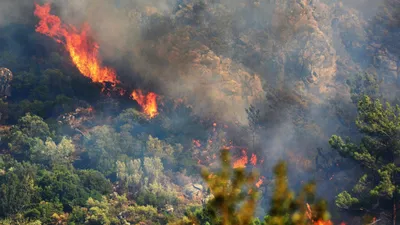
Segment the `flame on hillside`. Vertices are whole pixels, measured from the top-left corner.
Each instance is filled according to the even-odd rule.
[[[250,161],[250,162],[254,167],[256,165],[257,161],[257,156],[254,154],[252,154]]]
[[[254,166],[257,164],[257,156],[253,153],[251,156],[250,161],[246,149],[242,149],[241,154],[241,156],[237,159],[235,160],[233,164],[233,168],[245,168],[249,163]]]
[[[99,50],[99,46],[95,41],[90,38],[90,28],[88,24],[84,24],[81,31],[72,26],[68,25],[62,23],[59,17],[50,14],[51,7],[49,3],[42,6],[36,4],[36,8],[34,14],[36,16],[40,19],[38,26],[36,28],[36,32],[49,36],[59,43],[63,44],[63,45],[70,55],[72,61],[83,75],[89,78],[94,82],[103,83],[108,82],[115,86],[119,82],[117,79],[115,70],[101,65],[98,55]]]
[[[306,214],[309,219],[312,223],[314,225],[333,225],[333,224],[331,220],[325,220],[327,221],[321,220],[315,221],[312,217],[312,211],[310,206],[307,202],[306,207],[307,205],[307,210]],[[347,225],[343,222],[341,223],[339,224],[341,225]]]
[[[193,156],[199,165],[211,167],[218,165],[217,154],[216,152],[222,149],[228,150],[232,152],[232,168],[237,169],[241,168],[244,169],[250,166],[256,167],[262,164],[263,160],[259,160],[254,153],[249,154],[245,146],[234,146],[232,141],[231,141],[219,136],[217,130],[220,129],[228,128],[228,125],[218,124],[215,122],[210,123],[212,130],[211,134],[207,140],[201,141],[196,139],[192,140],[192,148]],[[261,176],[254,185],[259,188],[265,181],[265,177]],[[240,151],[238,155],[238,150]]]
[[[38,17],[40,20],[36,28],[36,32],[43,34],[52,38],[59,43],[62,44],[70,56],[71,60],[83,76],[90,78],[92,82],[98,83],[102,83],[104,88],[106,83],[110,83],[114,91],[118,92],[120,95],[124,95],[126,91],[124,89],[115,87],[121,82],[117,79],[116,71],[112,68],[108,67],[102,65],[99,56],[99,46],[91,37],[91,30],[88,24],[83,24],[81,31],[71,25],[62,23],[61,19],[55,15],[50,14],[51,8],[50,4],[48,3],[41,6],[35,3],[35,7],[34,15]],[[152,118],[158,114],[157,109],[156,94],[150,91],[147,95],[143,95],[141,90],[134,90],[131,95],[139,104],[142,107],[145,114]]]
[[[235,160],[233,164],[233,168],[245,168],[248,163],[248,157],[246,152],[247,151],[243,149],[242,151],[242,155],[239,159]]]
[[[132,98],[137,101],[139,105],[143,108],[144,113],[150,117],[151,118],[155,117],[158,113],[157,106],[157,96],[155,93],[151,92],[150,92],[146,95],[143,94],[141,90],[134,90],[131,95]]]
[[[256,184],[255,184],[258,189],[264,182],[265,178],[264,176],[263,176],[261,177],[260,177]]]

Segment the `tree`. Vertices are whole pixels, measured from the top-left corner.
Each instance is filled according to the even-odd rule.
[[[131,160],[126,163],[119,161],[117,161],[117,177],[119,181],[119,187],[122,188],[122,191],[136,190],[140,188],[141,182],[142,182],[143,172],[140,159],[134,159],[136,160]]]
[[[38,139],[44,141],[49,137],[54,137],[54,133],[51,132],[49,126],[45,123],[41,117],[27,113],[25,116],[18,120],[18,124],[11,127],[10,132],[7,138],[9,143],[9,147],[14,155],[22,157],[23,160],[29,158],[31,153],[30,150],[37,142]]]
[[[13,161],[9,162],[5,165],[3,173],[0,174],[0,215],[1,217],[14,215],[16,213],[20,213],[30,208],[32,205],[38,192],[38,188],[35,179],[37,171],[37,167],[32,165],[28,163],[20,163]]]
[[[118,222],[117,218],[111,216],[109,212],[110,210],[110,206],[106,197],[102,197],[104,198],[100,201],[90,198],[88,199],[87,204],[89,209],[86,217],[85,224],[92,225],[96,225],[100,224],[105,225],[110,225],[112,221],[113,222]]]
[[[113,188],[112,184],[109,180],[105,178],[103,174],[102,175],[99,171],[93,170],[80,170],[76,171],[79,176],[81,183],[86,189],[92,193],[96,193],[97,192],[101,194],[102,195],[106,195],[111,193]]]
[[[349,138],[343,140],[341,137],[334,135],[330,138],[329,142],[333,149],[335,149],[343,156],[352,159],[355,163],[359,164],[364,174],[362,176],[351,192],[346,191],[339,194],[336,200],[336,205],[343,209],[364,210],[373,214],[377,214],[382,211],[391,212],[393,224],[396,223],[397,203],[400,192],[398,180],[400,173],[400,168],[398,162],[400,154],[400,106],[392,106],[387,102],[385,106],[378,100],[373,101],[370,97],[364,96],[358,103],[358,116],[356,120],[356,125],[363,136],[359,144],[351,142]]]
[[[228,150],[221,150],[221,170],[215,174],[204,167],[202,171],[202,176],[208,185],[212,198],[207,203],[200,213],[199,211],[188,215],[190,216],[175,224],[210,224],[233,225],[247,225],[252,221],[256,206],[257,198],[257,190],[255,185],[257,174],[255,173],[246,174],[245,170],[242,168],[233,169],[231,166],[231,158]]]
[[[124,224],[166,224],[167,220],[166,216],[159,213],[157,209],[151,206],[141,206],[129,201],[125,195],[112,194],[109,198],[104,197],[100,200],[96,200],[92,198],[88,199],[85,207],[74,207],[72,214],[68,218],[68,224],[77,224],[96,225],[101,224],[105,225],[107,224],[111,225]]]
[[[108,180],[106,180],[104,176],[90,171],[81,171],[77,173],[71,166],[61,165],[55,165],[51,171],[43,170],[39,171],[37,179],[37,183],[39,187],[39,192],[42,199],[49,202],[61,202],[67,211],[72,210],[73,206],[77,205],[81,206],[85,205],[87,199],[90,197],[100,199],[102,194],[107,194],[111,192],[111,185]],[[87,177],[91,174],[96,177]]]
[[[366,95],[377,99],[382,97],[382,93],[381,95],[379,88],[382,82],[378,78],[376,73],[372,73],[366,72],[364,74],[360,73],[357,74],[346,81],[347,84],[350,88],[351,97],[352,101],[356,104]]]
[[[170,204],[177,201],[176,200],[177,193],[169,179],[164,173],[164,167],[160,158],[156,157],[153,158],[145,157],[142,166],[142,161],[138,159],[127,161],[126,163],[118,161],[117,164],[117,177],[119,181],[120,192],[128,191],[128,192],[135,200],[139,204],[156,206],[160,208],[164,207],[166,204]]]
[[[53,219],[52,216],[55,214],[62,214],[63,210],[63,205],[59,202],[53,202],[55,203],[49,202],[41,201],[36,207],[31,209],[24,213],[24,217],[29,219],[32,220],[38,220],[44,223],[45,224],[50,224]]]
[[[221,156],[221,170],[216,173],[212,173],[205,168],[201,175],[208,185],[211,193],[211,198],[203,208],[188,213],[188,216],[177,222],[171,223],[177,225],[201,224],[216,225],[229,225],[233,224],[242,225],[294,225],[319,224],[325,224],[324,220],[330,219],[328,214],[325,201],[315,201],[315,184],[311,183],[305,186],[298,196],[288,189],[286,166],[282,161],[275,166],[275,188],[271,203],[271,208],[268,214],[262,222],[257,218],[253,218],[257,202],[258,191],[255,185],[257,174],[254,172],[247,174],[243,168],[232,169],[229,151],[222,149]],[[332,224],[329,220],[327,224]]]
[[[302,191],[296,196],[293,192],[289,190],[287,176],[287,172],[285,163],[281,162],[274,167],[275,179],[275,185],[269,213],[265,218],[265,225],[294,225],[319,224],[332,224],[331,222],[325,223],[324,221],[328,220],[330,216],[327,210],[327,204],[323,201],[315,201],[315,191],[316,187],[314,183],[310,183],[304,186]]]
[[[176,202],[176,198],[177,194],[171,183],[169,179],[164,173],[164,167],[162,162],[160,158],[156,157],[152,158],[146,156],[143,161],[143,174],[141,183],[143,184],[141,188],[140,193],[137,198],[138,204],[145,205],[149,204],[157,207],[158,208],[163,208],[167,204],[171,204]]]
[[[70,138],[63,137],[60,143],[56,144],[51,138],[47,138],[47,139],[44,143],[40,138],[36,138],[36,143],[32,146],[30,151],[31,155],[30,157],[33,162],[48,164],[52,165],[59,164],[70,164],[72,161],[72,155],[75,151],[75,147]]]
[[[108,176],[116,172],[116,162],[121,156],[123,151],[120,146],[120,138],[118,134],[114,129],[109,126],[98,126],[93,128],[88,136],[85,140],[84,144],[86,151],[82,157],[82,168],[88,168],[95,169]]]
[[[164,164],[173,165],[174,165],[175,159],[174,155],[182,151],[183,147],[180,145],[175,145],[174,147],[166,142],[153,137],[150,134],[146,143],[146,154],[147,156],[158,157],[162,159]]]

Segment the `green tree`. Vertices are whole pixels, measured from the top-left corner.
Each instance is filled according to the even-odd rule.
[[[88,136],[85,140],[84,146],[86,149],[86,151],[82,157],[82,167],[87,168],[95,169],[108,176],[116,172],[116,162],[122,155],[123,151],[120,146],[120,138],[118,134],[114,129],[109,126],[98,126],[93,128]]]
[[[166,220],[167,218],[161,214],[159,214],[157,209],[153,207],[148,205],[146,206],[142,206],[134,205],[136,206],[131,206],[127,208],[127,209],[124,213],[126,219],[129,223],[136,224],[144,223],[145,224],[166,224]]]
[[[13,162],[7,162],[3,170],[0,174],[0,217],[10,216],[24,211],[30,208],[34,202],[38,192],[38,188],[35,179],[37,171],[37,167],[28,163],[20,163],[12,161]]]
[[[140,159],[130,160],[125,163],[120,161],[117,162],[117,177],[119,182],[118,184],[120,193],[124,193],[126,191],[133,197],[138,204],[143,205],[150,205],[162,208],[167,204],[171,204],[176,202],[177,193],[169,178],[164,173],[164,167],[160,158],[156,157],[151,158],[146,156],[142,162]]]
[[[232,169],[230,156],[228,150],[223,150],[221,156],[222,165],[220,173],[213,174],[206,169],[203,169],[202,174],[203,178],[207,183],[213,196],[213,198],[207,203],[213,208],[217,209],[216,216],[218,212],[221,216],[221,221],[223,225],[234,225],[249,224],[251,221],[256,208],[257,192],[255,187],[256,177],[256,173],[246,174],[244,169]],[[241,207],[237,208],[239,204]]]
[[[9,135],[5,138],[9,141],[9,147],[14,155],[22,157],[24,159],[29,159],[31,154],[30,149],[36,144],[38,139],[44,141],[49,137],[54,137],[54,133],[50,131],[49,126],[45,123],[41,117],[27,113],[25,116],[18,120],[18,124],[11,127]]]
[[[141,113],[135,109],[131,108],[124,110],[116,119],[115,123],[119,130],[128,132],[132,132],[136,126],[142,123],[146,123],[147,122],[146,119],[144,119]]]
[[[140,159],[134,159],[136,160],[131,160],[126,163],[118,161],[117,164],[117,177],[119,181],[119,187],[122,188],[122,191],[137,190],[139,189],[142,184],[143,172],[142,168],[141,161]]]
[[[105,178],[103,174],[102,175],[99,171],[93,170],[78,170],[76,171],[80,179],[81,184],[90,192],[95,195],[97,195],[96,192],[101,194],[102,195],[107,195],[111,193],[112,189],[112,184],[109,180]]]
[[[314,222],[328,220],[330,216],[327,210],[326,202],[322,201],[316,201],[315,196],[315,189],[316,187],[314,183],[310,183],[305,185],[300,193],[297,196],[288,188],[287,171],[285,163],[281,162],[274,167],[275,179],[275,185],[269,213],[265,218],[265,225],[300,225],[313,224]]]
[[[75,147],[71,139],[64,137],[57,145],[51,138],[47,138],[45,142],[38,138],[36,138],[36,142],[31,148],[30,152],[30,157],[33,162],[48,164],[52,165],[59,164],[70,164],[72,161],[72,155],[75,151]]]
[[[287,176],[286,165],[282,162],[278,163],[274,169],[275,175],[275,188],[271,203],[271,208],[268,215],[261,221],[257,218],[253,218],[257,202],[258,191],[255,185],[257,174],[254,172],[247,174],[244,169],[232,169],[229,152],[224,149],[221,153],[221,170],[217,173],[212,173],[205,169],[203,171],[202,176],[210,188],[211,198],[202,209],[197,209],[193,212],[189,212],[188,216],[176,222],[170,223],[177,225],[201,224],[216,225],[228,225],[233,224],[242,225],[307,225],[315,222],[329,219],[329,215],[325,201],[316,201],[314,194],[315,192],[315,184],[311,183],[305,186],[301,192],[296,196],[293,192],[289,190]]]
[[[84,171],[76,172],[71,166],[61,165],[57,165],[52,168],[52,171],[42,170],[39,173],[37,179],[38,186],[40,187],[40,196],[44,201],[53,202],[60,201],[64,206],[67,209],[77,205],[83,206],[88,198],[92,197],[97,199],[101,198],[101,194],[107,194],[111,192],[111,184],[107,181],[103,175],[89,171]],[[87,177],[90,175],[94,175],[97,177]]]
[[[61,203],[59,202],[54,202],[56,203],[41,201],[36,207],[29,210],[24,213],[24,217],[31,220],[38,220],[45,224],[50,224],[53,219],[52,218],[52,217],[55,213],[60,214],[63,212],[63,207]]]
[[[106,198],[104,197],[101,201],[95,200],[91,198],[88,199],[87,203],[89,208],[88,213],[85,220],[85,224],[90,225],[110,225],[113,220],[116,220],[116,218],[110,217],[109,213],[110,209],[109,210],[110,207]]]
[[[211,172],[207,169],[203,167],[202,174],[203,179],[207,182],[211,196],[211,198],[201,211],[197,210],[193,213],[191,213],[185,218],[173,224],[210,224],[233,225],[248,225],[253,219],[253,215],[255,211],[257,199],[257,190],[255,185],[257,174],[253,173],[247,174],[243,168],[237,169],[232,169],[229,151],[225,150],[221,150],[221,170],[216,173]]]
[[[376,73],[368,72],[364,72],[366,73],[360,73],[356,74],[348,80],[346,82],[347,84],[350,88],[351,98],[353,102],[353,103],[357,104],[363,97],[363,96],[367,95],[374,98],[378,98],[382,97],[379,88],[382,82],[378,78]]]
[[[182,151],[183,147],[180,144],[173,146],[169,144],[164,141],[160,140],[149,135],[148,139],[146,143],[146,156],[158,157],[162,159],[164,164],[174,165],[175,159],[174,155]]]
[[[396,210],[398,199],[400,192],[398,180],[400,169],[398,162],[400,151],[400,141],[399,137],[400,125],[400,106],[392,106],[387,102],[385,106],[378,100],[373,101],[370,97],[364,96],[358,103],[358,116],[356,120],[356,125],[363,136],[358,144],[351,142],[349,138],[343,140],[341,137],[334,135],[329,140],[330,145],[339,152],[342,156],[350,158],[356,163],[360,165],[364,174],[359,180],[352,190],[343,192],[337,196],[336,203],[337,206],[344,209],[366,211],[375,214],[384,211],[388,212],[392,215],[393,225],[396,221]]]

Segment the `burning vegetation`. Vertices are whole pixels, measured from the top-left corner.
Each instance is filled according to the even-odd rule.
[[[83,75],[91,79],[92,82],[101,83],[110,83],[114,86],[120,83],[117,79],[116,73],[114,69],[108,67],[102,66],[99,57],[99,46],[91,37],[90,28],[88,24],[83,24],[81,31],[71,25],[63,24],[60,18],[54,15],[50,14],[51,9],[51,5],[48,3],[41,6],[36,3],[34,15],[40,19],[38,26],[36,28],[36,32],[49,36],[59,43],[63,45],[69,54],[72,61],[81,73]]]
[[[157,96],[155,93],[151,92],[150,92],[146,95],[143,94],[141,90],[134,90],[131,95],[132,98],[138,102],[138,103],[142,108],[145,114],[149,116],[151,118],[155,117],[158,113],[157,108]]]
[[[122,0],[49,1],[1,0],[0,8],[0,224],[88,224],[265,225],[382,225],[399,223],[398,213],[400,193],[399,139],[400,127],[399,89],[400,84],[399,43],[400,0],[360,0],[344,1],[300,0],[249,1],[213,0],[142,1]],[[368,13],[364,13],[361,3],[368,6]]]
[[[99,57],[99,46],[92,37],[90,28],[88,24],[83,24],[81,30],[79,30],[74,26],[62,23],[61,19],[55,15],[50,14],[51,9],[51,5],[48,3],[42,6],[35,4],[35,10],[34,15],[40,19],[38,26],[36,28],[36,32],[49,36],[59,43],[63,45],[66,50],[69,54],[72,61],[82,75],[89,78],[93,82],[103,84],[103,91],[107,83],[112,85],[114,89],[120,82],[117,77],[116,71],[112,68],[104,66],[102,64]],[[151,118],[155,117],[158,113],[157,108],[157,95],[151,91],[147,95],[143,95],[141,90],[133,90],[131,96],[142,108],[144,113]],[[113,89],[124,95],[125,90]]]

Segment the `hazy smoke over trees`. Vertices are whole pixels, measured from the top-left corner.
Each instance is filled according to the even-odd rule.
[[[124,86],[137,87],[156,92],[163,98],[165,112],[172,108],[174,102],[183,102],[201,119],[210,119],[227,126],[228,138],[240,144],[244,143],[253,151],[264,157],[267,169],[279,158],[291,159],[289,170],[296,171],[296,184],[314,176],[316,148],[321,147],[324,155],[329,147],[327,141],[332,134],[355,135],[352,117],[356,111],[352,99],[365,85],[358,82],[356,74],[369,73],[367,81],[376,81],[376,86],[387,85],[381,91],[384,98],[394,101],[398,90],[400,66],[399,61],[398,31],[392,27],[398,26],[399,19],[395,8],[396,0],[338,0],[334,1],[320,0],[270,0],[266,1],[248,0],[136,0],[51,0],[37,3],[51,2],[54,13],[66,23],[71,24],[79,29],[83,23],[88,23],[93,31],[93,38],[98,42],[103,62],[115,68]],[[0,4],[0,28],[11,27],[15,24],[30,24],[38,20],[33,15],[33,1],[21,0],[2,0]],[[170,123],[182,129],[188,127],[189,122],[179,115],[171,118]],[[327,173],[323,180],[328,180],[337,171],[330,167],[334,163],[326,163]],[[248,108],[260,111],[251,119],[249,127]]]

